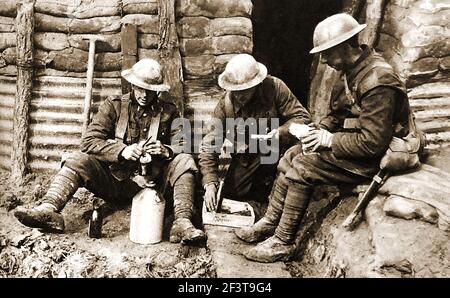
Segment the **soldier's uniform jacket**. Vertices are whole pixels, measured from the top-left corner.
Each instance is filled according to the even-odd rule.
[[[213,113],[213,118],[220,120],[225,128],[225,118],[242,118],[244,121],[251,117],[257,121],[261,118],[267,118],[270,125],[270,118],[278,118],[281,126],[279,127],[281,151],[288,148],[298,141],[289,133],[288,128],[291,123],[305,123],[307,124],[311,122],[309,113],[299,102],[295,96],[289,89],[282,80],[272,76],[268,76],[261,84],[257,85],[254,97],[242,106],[233,102],[233,115],[230,116],[226,104],[227,97],[232,103],[233,101],[228,91],[224,98],[220,99]],[[203,139],[199,156],[199,160],[200,170],[203,176],[203,185],[218,181],[217,173],[218,169],[218,154],[212,152],[218,152],[213,140],[224,139],[226,135],[225,129],[222,136],[217,136],[217,131],[209,127],[209,131]],[[252,163],[248,159],[255,158],[259,159],[259,155],[245,153],[232,155],[233,162],[248,163]],[[262,131],[258,127],[258,132]]]
[[[334,133],[331,150],[323,151],[319,154],[323,159],[359,175],[370,177],[378,170],[379,162],[386,151],[391,140],[392,136],[403,137],[408,134],[408,118],[410,109],[405,86],[398,77],[393,69],[381,55],[363,46],[365,50],[362,56],[347,74],[348,90],[344,85],[334,94],[339,94],[331,103],[331,113],[320,121],[320,126]]]
[[[104,101],[89,126],[81,142],[81,151],[89,154],[109,165],[113,175],[120,181],[129,178],[132,173],[138,170],[138,161],[129,161],[124,159],[121,155],[122,150],[128,145],[142,141],[147,138],[152,118],[156,116],[160,112],[160,118],[157,139],[172,152],[171,158],[167,159],[160,157],[152,157],[152,176],[159,177],[163,172],[170,175],[169,179],[174,181],[187,170],[191,170],[198,171],[192,159],[180,161],[174,157],[180,152],[183,145],[182,141],[172,144],[172,138],[179,133],[182,128],[178,127],[172,128],[171,125],[173,120],[180,117],[180,113],[177,107],[173,103],[159,99],[155,102],[144,107],[138,105],[132,93],[128,93],[121,98],[109,98]],[[123,111],[128,112],[128,120],[126,124],[123,139],[117,138],[117,129],[120,115]],[[178,161],[175,163],[171,162],[174,158]],[[123,105],[127,105],[129,107],[124,109]]]

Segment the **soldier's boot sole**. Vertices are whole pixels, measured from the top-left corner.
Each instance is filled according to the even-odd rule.
[[[33,209],[29,209],[22,207],[18,207],[14,213],[14,216],[24,225],[33,228],[37,228],[42,230],[46,232],[60,233],[64,232],[65,227],[64,218],[60,213],[52,211],[41,211]]]

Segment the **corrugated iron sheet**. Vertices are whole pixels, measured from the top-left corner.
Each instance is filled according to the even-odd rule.
[[[427,137],[427,149],[432,150],[441,147],[446,147],[450,146],[450,85],[443,83],[429,83],[415,88],[409,92],[410,104],[415,116],[418,127],[426,133]]]
[[[16,90],[16,77],[0,76],[0,168],[9,170],[11,165],[12,142],[13,118],[13,113],[14,101]]]
[[[79,78],[55,77],[38,77],[34,83],[33,97],[30,107],[30,125],[29,138],[30,146],[29,155],[30,167],[33,171],[52,170],[59,168],[62,154],[69,151],[77,150],[81,136],[82,114],[84,99],[85,79]],[[450,90],[443,89],[440,83],[438,92],[431,86],[421,89],[416,88],[410,92],[410,102],[419,127],[427,133],[428,144],[427,148],[431,150],[443,146],[450,146]],[[10,165],[14,99],[16,90],[16,77],[0,77],[0,168],[9,169]],[[191,84],[184,89],[187,94],[186,111],[186,116],[193,120],[194,112],[201,121],[208,121],[219,97],[223,95],[223,91],[200,84]],[[99,103],[109,96],[121,96],[120,79],[95,79],[93,94],[93,113],[97,110]],[[202,87],[209,91],[201,91]],[[196,131],[196,133],[204,133],[204,131]]]
[[[29,138],[30,147],[29,152],[29,165],[32,170],[39,171],[59,168],[62,154],[66,152],[77,150],[81,139],[82,119],[85,91],[85,86],[86,80],[82,78],[54,77],[39,77],[34,81],[33,90],[33,97],[30,106],[30,115]],[[121,90],[120,79],[95,79],[93,84],[92,107],[92,115],[96,112],[100,103],[108,96],[121,96]]]

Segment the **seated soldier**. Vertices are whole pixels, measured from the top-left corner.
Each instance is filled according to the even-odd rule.
[[[343,85],[341,96],[331,102],[331,113],[320,121],[319,127],[311,130],[302,141],[304,150],[313,151],[317,154],[298,154],[298,150],[294,147],[286,153],[280,162],[278,169],[279,176],[275,183],[266,214],[254,226],[237,230],[235,235],[247,242],[262,242],[243,253],[246,258],[260,262],[271,262],[290,259],[296,251],[295,238],[300,224],[309,202],[314,186],[322,184],[359,184],[371,178],[378,172],[380,161],[386,151],[393,136],[404,137],[408,134],[408,118],[411,113],[405,87],[394,70],[383,57],[365,45],[360,45],[356,35],[364,29],[366,25],[360,25],[352,16],[345,14],[337,14],[326,19],[317,25],[314,34],[314,48],[310,53],[321,53],[322,62],[342,72]]]
[[[81,142],[81,150],[70,155],[54,178],[41,204],[31,209],[20,207],[15,211],[15,215],[21,223],[30,227],[37,228],[52,232],[63,232],[65,227],[64,220],[60,212],[79,187],[84,187],[105,201],[116,203],[125,200],[130,200],[143,188],[155,183],[158,190],[163,194],[169,189],[168,184],[173,190],[174,214],[175,219],[170,232],[170,242],[191,243],[205,241],[206,237],[204,232],[195,228],[191,222],[195,182],[194,177],[198,170],[191,155],[180,153],[182,144],[171,145],[171,139],[181,128],[171,128],[172,121],[180,117],[180,113],[174,103],[162,98],[162,92],[169,91],[169,86],[164,84],[160,64],[152,59],[143,59],[136,63],[131,69],[123,71],[122,75],[132,86],[132,91],[121,98],[108,99],[103,102],[84,135]],[[151,164],[148,170],[150,178],[144,181],[134,178],[143,177],[137,175],[140,168],[139,158],[151,155]]]
[[[228,63],[225,70],[219,77],[218,82],[219,86],[227,91],[224,97],[220,99],[213,113],[213,120],[227,129],[220,130],[213,124],[203,139],[199,156],[200,169],[203,176],[203,186],[205,190],[205,203],[208,210],[212,211],[216,209],[218,202],[217,196],[219,183],[218,168],[221,143],[216,141],[226,139],[230,130],[235,131],[235,139],[229,140],[235,148],[231,156],[231,163],[225,178],[222,193],[227,198],[239,200],[246,200],[265,201],[275,178],[279,155],[298,141],[288,133],[288,124],[295,123],[306,124],[311,122],[309,114],[282,80],[267,74],[267,68],[262,64],[257,62],[250,54],[240,54],[232,58]],[[245,122],[256,131],[266,133],[268,138],[276,139],[281,148],[269,148],[277,151],[276,159],[262,162],[262,153],[249,151],[249,132],[250,128],[240,124]],[[269,125],[272,120],[277,120],[280,127],[261,127],[262,119],[267,119]],[[245,144],[239,144],[238,134],[244,135]],[[227,120],[238,120],[233,123],[233,127],[226,127]]]

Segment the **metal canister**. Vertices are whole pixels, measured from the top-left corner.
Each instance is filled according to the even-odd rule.
[[[140,244],[152,244],[160,242],[162,240],[164,217],[165,200],[157,191],[151,188],[145,188],[137,194],[133,199],[130,223],[130,231],[129,236],[131,241]]]

